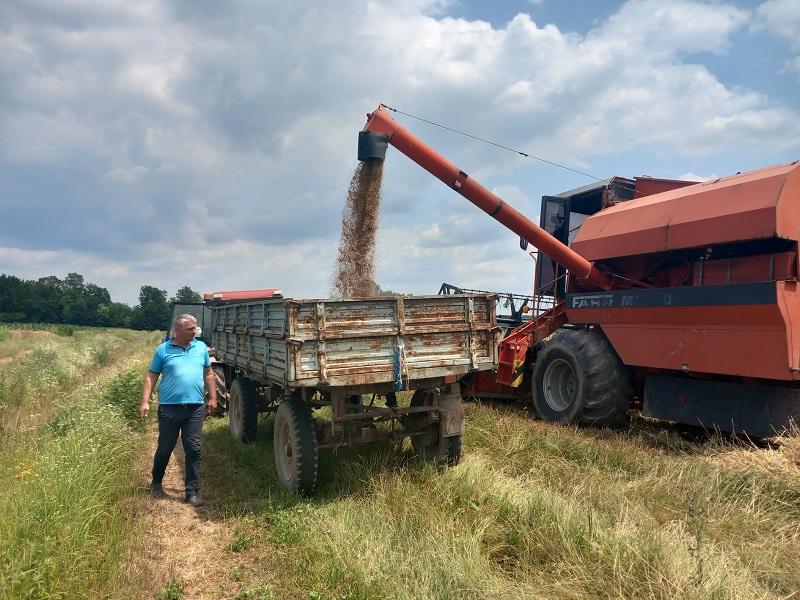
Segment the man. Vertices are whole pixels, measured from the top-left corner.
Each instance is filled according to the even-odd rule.
[[[174,325],[174,337],[159,345],[155,352],[143,384],[140,414],[142,421],[148,417],[150,396],[160,375],[162,379],[159,389],[158,410],[159,438],[152,469],[151,494],[157,498],[164,497],[162,479],[180,433],[185,454],[185,501],[196,507],[202,506],[205,501],[197,494],[201,460],[202,428],[205,414],[204,395],[204,383],[209,392],[208,412],[213,414],[217,407],[215,380],[206,344],[194,339],[197,328],[196,318],[191,315],[183,314],[176,317]]]

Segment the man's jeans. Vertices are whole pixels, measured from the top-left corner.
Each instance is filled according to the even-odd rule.
[[[159,431],[158,444],[153,461],[152,480],[154,484],[161,484],[164,474],[180,433],[185,454],[186,461],[185,470],[185,493],[189,496],[197,493],[199,476],[201,467],[201,451],[202,429],[205,411],[205,404],[158,404],[158,417]]]

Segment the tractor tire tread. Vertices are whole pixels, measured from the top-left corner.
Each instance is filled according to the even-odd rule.
[[[566,355],[574,356],[579,365],[580,372],[574,375],[582,378],[582,397],[576,400],[581,406],[571,406],[564,413],[564,417],[559,422],[587,427],[622,427],[627,419],[627,410],[632,392],[627,369],[618,356],[608,340],[601,334],[590,330],[559,330],[539,344],[539,356],[545,356],[549,348],[556,348]],[[537,398],[539,390],[534,392],[534,404],[538,406],[541,401]],[[534,372],[543,367],[538,359],[534,365]],[[534,376],[534,386],[538,379]]]

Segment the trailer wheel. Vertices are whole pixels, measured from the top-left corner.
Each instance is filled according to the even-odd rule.
[[[426,415],[422,413],[410,413],[408,417],[408,428],[414,431],[424,431],[421,435],[411,436],[411,444],[414,451],[420,458],[453,465],[458,463],[462,454],[462,435],[456,435],[443,438],[445,444],[440,444],[440,437],[439,426],[435,423],[425,423]],[[412,407],[431,406],[433,402],[433,391],[424,389],[418,389],[413,394],[410,405]]]
[[[228,399],[228,394],[225,384],[224,373],[221,367],[212,366],[212,370],[214,374],[216,391],[217,405],[217,409],[214,415],[217,416],[224,416],[227,409]],[[208,392],[204,392],[204,401],[207,407],[209,397]]]
[[[256,438],[258,411],[258,394],[255,382],[248,378],[238,377],[233,382],[228,402],[230,431],[234,439],[247,443],[253,442]]]
[[[625,422],[632,392],[628,371],[605,336],[589,330],[561,330],[542,342],[534,365],[532,394],[534,406],[543,420],[565,424],[601,427],[621,427]]]
[[[308,407],[302,399],[297,397],[288,397],[281,402],[275,415],[274,440],[274,453],[277,475],[281,484],[292,492],[311,496],[315,487],[317,476],[318,459],[317,442],[313,418]]]

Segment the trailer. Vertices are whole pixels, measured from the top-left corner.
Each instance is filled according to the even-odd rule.
[[[449,465],[459,462],[465,418],[458,379],[468,374],[497,368],[497,346],[500,335],[493,294],[473,294],[337,299],[303,299],[283,298],[280,290],[270,289],[260,299],[247,292],[212,293],[201,305],[176,304],[172,313],[190,312],[207,326],[200,337],[210,346],[221,409],[228,412],[231,436],[246,443],[256,440],[259,415],[274,413],[274,454],[278,479],[289,490],[308,495],[315,491],[319,451],[373,441],[409,439],[417,455]],[[410,404],[398,401],[399,392],[411,392]],[[315,418],[315,411],[326,408],[326,418]]]

